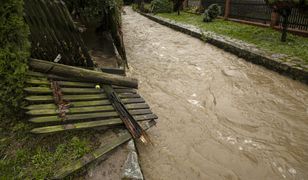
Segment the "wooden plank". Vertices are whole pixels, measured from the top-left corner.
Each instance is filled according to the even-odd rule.
[[[104,92],[104,90],[102,89],[96,89],[94,85],[93,88],[72,88],[62,87],[61,90],[63,93],[64,94],[98,94]],[[33,94],[52,94],[52,89],[49,87],[28,87],[26,88],[23,89],[28,93]],[[118,93],[136,93],[138,92],[134,89],[124,88],[120,89],[116,89],[114,90]]]
[[[63,97],[65,100],[72,101],[91,100],[106,99],[107,99],[107,96],[104,94],[96,94],[94,95],[64,95]],[[40,96],[28,96],[24,99],[33,103],[47,103],[54,102],[53,96],[49,95],[44,95]]]
[[[123,123],[121,119],[119,118],[112,118],[114,119],[100,120],[87,122],[75,123],[62,125],[58,125],[42,127],[32,129],[31,132],[32,133],[38,134],[51,133],[69,130],[74,130],[92,128],[106,126],[122,125]],[[155,118],[151,119],[145,118],[142,116],[134,116],[134,118],[138,119],[138,121],[152,120]]]
[[[107,99],[107,96],[104,94],[94,94],[90,95],[64,95],[63,98],[68,101],[72,101],[93,100],[103,99]],[[25,97],[25,100],[29,101],[33,103],[44,103],[42,102],[48,103],[53,102],[53,96],[49,95],[43,95],[39,96],[29,96]],[[119,97],[122,98],[140,98],[140,95],[136,94],[132,94],[122,93],[124,94],[119,94]]]
[[[101,89],[95,89],[94,87],[92,88],[61,88],[61,90],[63,93],[64,94],[98,94],[103,92],[103,90]],[[28,93],[33,94],[52,94],[52,89],[48,87],[28,87],[26,88],[23,89]]]
[[[79,107],[71,108],[67,109],[67,114],[87,113],[94,112],[100,112],[113,111],[114,109],[112,105],[106,105],[102,106],[84,107]],[[36,116],[41,115],[39,116],[46,115],[55,115],[59,114],[58,110],[55,105],[53,108],[49,108],[47,109],[41,108],[33,110],[27,111],[26,113],[27,115]],[[144,109],[148,109],[149,107],[147,104],[143,103],[139,103],[135,104],[128,104],[124,106],[129,110]]]
[[[133,115],[138,115],[151,114],[152,113],[150,109],[139,109],[135,110],[136,109],[132,110],[129,110],[129,112]]]
[[[99,148],[77,160],[63,167],[57,172],[55,173],[56,175],[51,179],[62,179],[64,178],[75,171],[76,171],[86,165],[98,158],[111,151],[120,145],[124,143],[130,139],[131,137],[130,133],[126,132],[124,134],[118,137],[112,139],[111,143],[105,145]]]
[[[125,131],[123,134],[118,137],[112,139],[111,143],[109,143],[97,149],[90,153],[85,155],[81,158],[73,162],[68,164],[60,169],[59,171],[55,173],[55,176],[51,179],[62,179],[69,175],[70,174],[80,169],[91,162],[97,159],[102,157],[106,154],[127,141],[132,138],[129,132]],[[142,128],[146,130],[155,125],[155,121],[151,121],[149,122],[145,122],[141,124]]]
[[[34,117],[29,119],[30,122],[37,123],[59,122],[65,122],[81,120],[90,120],[94,119],[105,118],[118,117],[118,113],[115,111],[112,111],[108,112],[101,112],[95,113],[77,114],[72,114],[66,115],[66,119],[64,120],[61,118],[57,116],[50,116]],[[143,115],[152,112],[148,109],[144,109],[142,110],[129,110],[130,114],[134,115],[138,115],[142,114]]]
[[[111,104],[109,100],[97,100],[95,101],[86,101],[70,102],[71,107],[89,107],[94,106],[109,105]],[[30,105],[24,108],[25,109],[29,110],[42,109],[55,109],[58,107],[54,104],[33,104],[35,105]],[[145,100],[142,98],[132,98],[130,99],[121,99],[123,103],[129,105],[129,104],[140,103],[145,103]]]

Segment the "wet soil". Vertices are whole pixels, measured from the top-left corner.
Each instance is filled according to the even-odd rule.
[[[149,133],[154,145],[138,145],[140,156],[141,164],[145,178],[150,180],[165,179],[272,179],[308,179],[308,86],[246,61],[222,50],[191,37],[158,24],[138,14],[127,7],[123,16],[123,29],[127,55],[130,66],[129,75],[139,79],[140,85],[139,92],[150,105],[159,118],[157,126],[151,129]]]

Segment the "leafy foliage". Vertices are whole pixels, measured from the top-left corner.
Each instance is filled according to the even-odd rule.
[[[208,7],[209,8],[205,10],[203,20],[205,22],[210,22],[217,18],[221,13],[221,7],[217,4],[212,4]]]
[[[168,13],[172,12],[173,8],[173,5],[171,1],[167,0],[153,0],[151,3],[151,12],[155,14],[158,13]]]
[[[29,30],[23,19],[23,0],[2,0],[0,8],[0,80],[0,119],[4,119],[8,120],[10,118],[16,117],[21,114],[20,112],[20,108],[22,105],[23,94],[23,90],[25,79],[25,75],[28,68],[27,65],[27,59],[29,55],[29,49],[30,45],[28,41]]]

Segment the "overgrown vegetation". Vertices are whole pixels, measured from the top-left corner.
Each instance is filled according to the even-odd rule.
[[[7,121],[11,121],[21,116],[20,108],[23,102],[23,90],[25,79],[25,75],[28,68],[27,65],[27,59],[29,56],[29,44],[28,40],[29,30],[27,26],[23,20],[23,0],[5,0],[1,1],[0,12],[0,80],[0,122]]]
[[[173,9],[173,5],[171,1],[167,0],[153,0],[151,3],[151,12],[155,14],[158,13],[171,13]]]
[[[188,13],[183,13],[179,16],[175,13],[162,13],[157,15],[159,16],[180,22],[194,25],[206,31],[210,31],[214,32],[218,34],[227,36],[247,42],[255,45],[259,48],[265,51],[273,53],[278,53],[285,54],[290,56],[300,58],[295,60],[303,62],[304,64],[308,64],[308,38],[306,38],[290,34],[288,37],[287,43],[282,43],[279,38],[280,36],[280,32],[269,28],[264,28],[251,25],[242,24],[230,21],[226,21],[221,19],[217,19],[217,20],[211,23],[203,23],[202,20],[203,17],[199,15],[195,15]]]
[[[49,135],[34,135],[29,132],[32,128],[32,124],[26,122],[28,117],[23,116],[21,108],[24,104],[23,99],[24,94],[23,90],[27,76],[26,74],[28,69],[27,63],[29,55],[30,45],[28,40],[29,32],[29,28],[25,23],[23,17],[23,0],[2,0],[0,7],[0,103],[0,179],[50,179],[56,170],[98,147],[99,143],[97,137],[103,132],[94,130],[88,131],[68,132]]]
[[[203,19],[204,22],[211,22],[218,17],[221,13],[221,7],[217,4],[211,4],[205,11],[203,15],[204,16]]]
[[[53,175],[54,172],[63,166],[91,151],[98,146],[97,140],[95,140],[94,133],[96,132],[83,131],[73,132],[62,134],[57,134],[46,136],[40,136],[29,134],[31,127],[27,124],[21,122],[16,124],[11,124],[1,129],[0,134],[0,179],[50,179]]]

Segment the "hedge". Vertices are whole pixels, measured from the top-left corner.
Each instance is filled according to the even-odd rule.
[[[23,104],[23,89],[25,82],[26,78],[27,64],[27,60],[29,56],[29,49],[30,45],[28,40],[29,30],[23,19],[23,0],[1,0],[0,13],[0,82],[0,120],[9,120],[14,119],[20,115],[21,115],[20,108]]]

